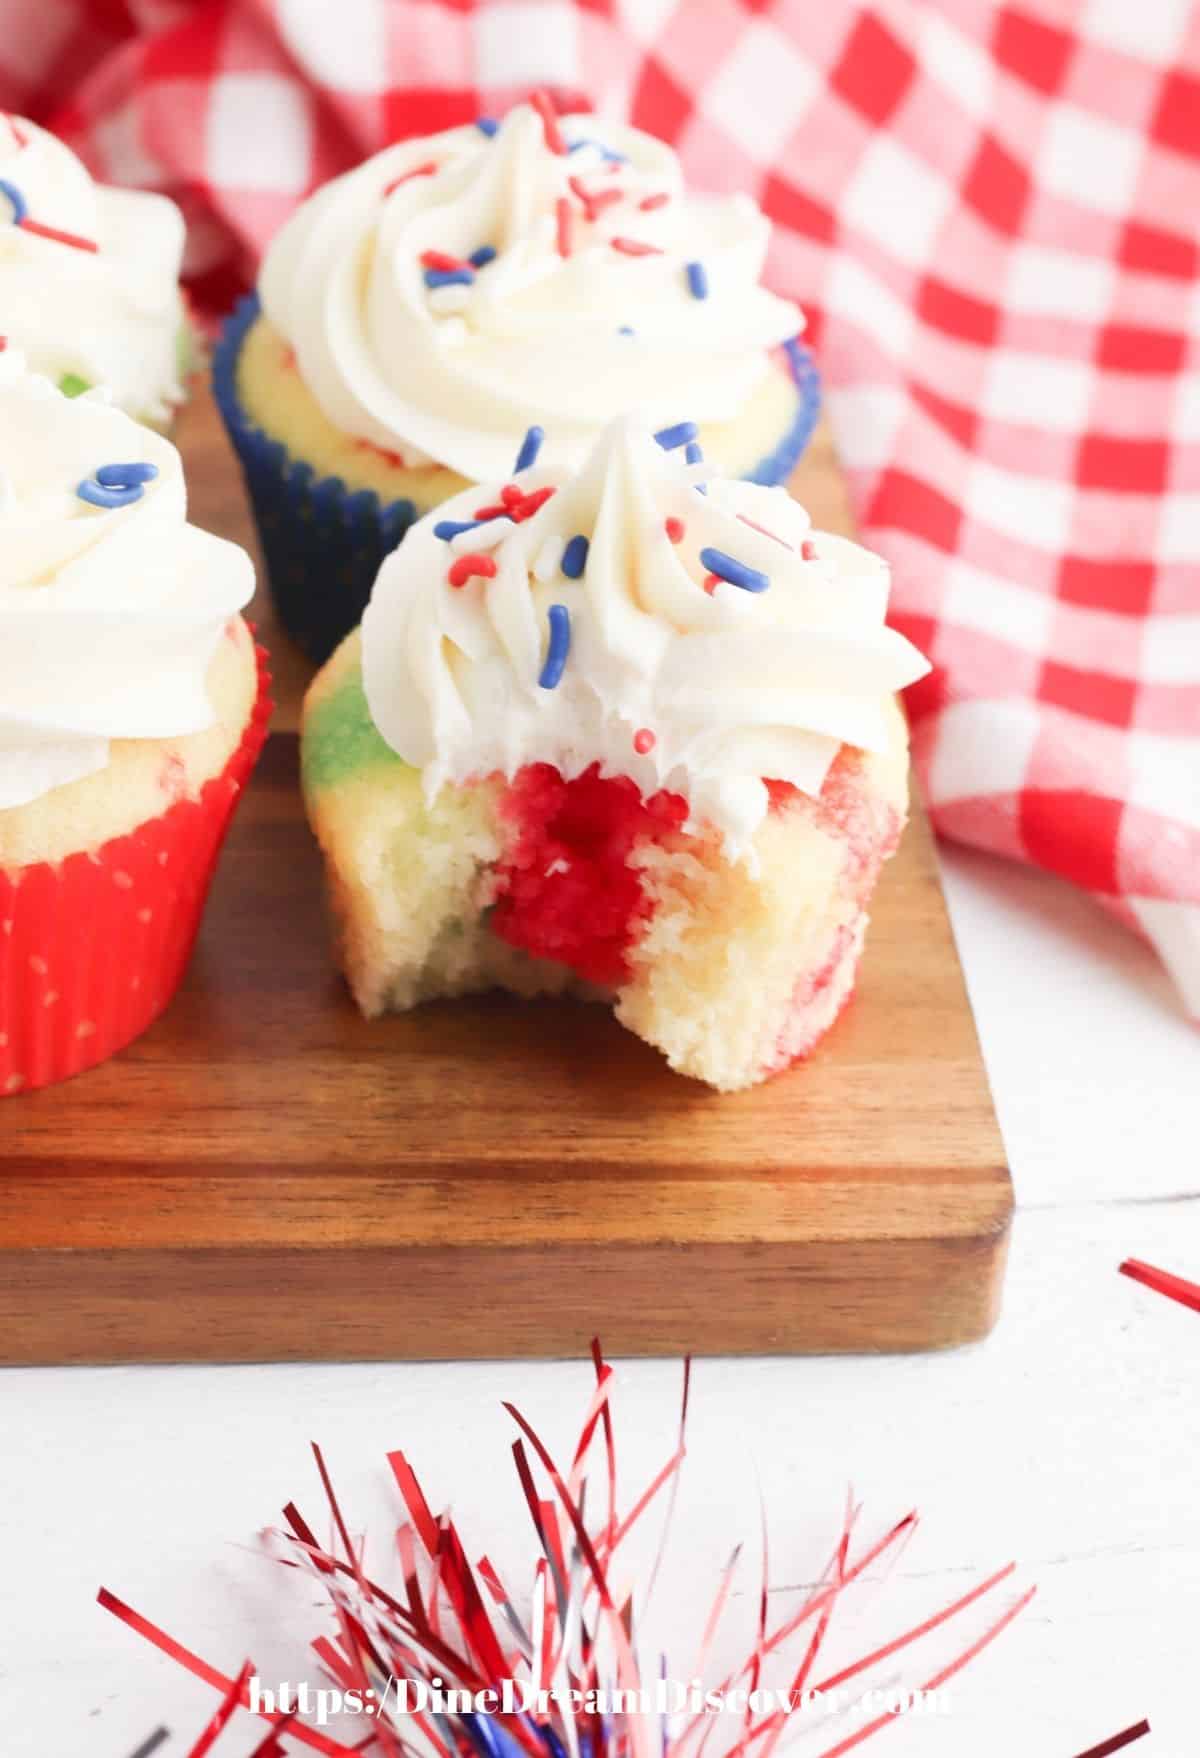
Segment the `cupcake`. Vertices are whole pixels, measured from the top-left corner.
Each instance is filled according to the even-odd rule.
[[[621,1023],[663,1052],[671,1067],[723,1091],[749,1087],[810,1053],[851,994],[879,869],[898,844],[907,809],[907,729],[894,693],[929,669],[914,647],[886,626],[887,566],[851,540],[811,530],[807,514],[784,490],[711,475],[696,455],[694,423],[655,432],[637,415],[607,428],[582,470],[536,464],[485,492],[495,516],[477,515],[478,488],[419,521],[383,566],[363,622],[316,677],[304,706],[303,780],[309,816],[324,852],[341,960],[355,998],[366,1015],[497,986],[528,996],[569,991],[609,998]]]
[[[698,419],[709,455],[729,474],[771,484],[787,478],[818,411],[815,372],[796,339],[804,321],[798,309],[759,285],[770,225],[750,199],[687,194],[674,152],[644,132],[582,115],[557,119],[540,97],[506,116],[390,147],[320,190],[297,210],[267,251],[257,292],[231,319],[215,361],[216,394],[243,464],[282,621],[308,655],[320,662],[360,619],[379,565],[411,523],[471,483],[492,480],[509,468],[513,435],[541,426],[551,468],[579,468],[611,418],[635,409],[659,426],[684,404]]]
[[[253,592],[253,567],[242,549],[188,525],[181,460],[172,445],[91,393],[72,400],[6,348],[0,360],[0,1095],[24,1092],[78,1072],[111,1055],[144,1030],[170,1000],[186,966],[211,874],[232,810],[262,744],[269,707],[261,658],[239,611]]]
[[[34,371],[51,378],[67,396],[101,385],[108,388],[116,405],[137,420],[165,431],[183,394],[182,385],[193,347],[178,282],[186,232],[176,204],[161,195],[96,185],[80,160],[59,139],[27,120],[0,112],[0,326]]]

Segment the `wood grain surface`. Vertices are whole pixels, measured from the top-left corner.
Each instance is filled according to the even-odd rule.
[[[0,1105],[0,1359],[9,1362],[485,1357],[578,1354],[597,1331],[611,1354],[907,1349],[957,1344],[985,1334],[997,1312],[1011,1206],[1010,1184],[923,815],[919,811],[879,890],[858,997],[808,1064],[752,1092],[722,1097],[676,1075],[597,1006],[487,998],[367,1023],[357,1015],[333,966],[323,919],[320,862],[304,821],[296,785],[298,708],[309,667],[274,629],[262,595],[255,612],[273,656],[280,704],[274,731],[229,842],[187,983],[163,1020],[120,1057],[73,1082]],[[196,396],[179,427],[196,522],[254,546],[236,469],[207,395]],[[823,430],[793,484],[821,525],[850,529],[844,483]]]

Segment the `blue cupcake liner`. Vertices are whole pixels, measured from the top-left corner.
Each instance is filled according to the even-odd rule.
[[[265,433],[246,413],[236,391],[236,366],[243,340],[261,311],[258,296],[252,293],[241,300],[225,324],[212,356],[214,396],[242,467],[266,565],[271,593],[284,631],[311,660],[321,665],[361,620],[382,562],[425,510],[406,498],[384,504],[374,490],[351,491],[339,476],[317,478],[313,465],[294,459],[284,444]],[[784,345],[798,400],[797,416],[777,447],[748,473],[746,479],[768,486],[786,482],[812,432],[820,410],[819,378],[810,353],[794,339]]]
[[[777,447],[745,475],[745,479],[764,486],[774,486],[786,483],[811,437],[821,410],[821,392],[819,375],[812,354],[796,339],[791,339],[783,345],[798,399],[797,411],[791,426]]]
[[[263,551],[272,596],[285,631],[309,658],[320,665],[361,620],[381,563],[424,511],[407,498],[384,504],[375,490],[350,491],[339,476],[317,477],[312,465],[293,458],[284,444],[271,438],[247,416],[236,391],[236,366],[242,343],[261,308],[256,294],[243,298],[224,326],[213,355],[214,395],[242,468]]]

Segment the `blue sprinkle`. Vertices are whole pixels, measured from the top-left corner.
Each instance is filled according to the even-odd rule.
[[[20,225],[27,215],[28,210],[26,201],[20,189],[13,183],[5,179],[0,179],[0,190],[12,205],[13,211],[13,224]]]
[[[708,279],[704,265],[698,261],[691,261],[686,266],[686,270],[688,285],[693,297],[699,300],[707,299],[708,293]]]
[[[546,658],[538,680],[541,688],[554,689],[561,681],[570,647],[570,619],[567,607],[561,604],[553,604],[548,609],[549,640]]]
[[[634,336],[635,334],[633,327],[627,325],[619,326],[618,334],[625,336]]]
[[[770,584],[769,577],[760,571],[749,566],[715,547],[706,547],[700,551],[699,561],[703,567],[727,582],[749,592],[758,593],[767,590]]]
[[[532,466],[536,461],[545,437],[543,428],[535,424],[527,430],[518,453],[514,467],[514,473],[518,473]]]
[[[674,449],[696,439],[699,430],[694,422],[684,421],[655,432],[654,438],[661,447],[666,450]]]
[[[476,119],[475,125],[480,132],[489,138],[493,137],[498,131],[501,123],[496,119],[485,115]]]
[[[589,549],[589,541],[584,535],[574,535],[565,546],[560,565],[562,574],[569,579],[577,579],[581,577],[586,566]]]
[[[474,281],[474,271],[465,268],[454,270],[438,270],[430,268],[424,271],[424,283],[430,289],[454,285],[472,285]]]
[[[603,142],[589,137],[583,137],[572,142],[568,146],[568,153],[572,153],[589,146],[596,148],[602,155],[605,161],[609,163],[627,163],[628,159],[626,155],[606,146]]]
[[[488,244],[480,247],[469,256],[468,260],[477,269],[482,268],[495,259],[497,252],[496,248]]]
[[[121,488],[154,480],[158,475],[158,467],[152,463],[139,461],[134,462],[110,464],[102,466],[95,471],[95,481],[100,485],[107,488]]]
[[[435,537],[448,542],[463,532],[476,528],[483,521],[461,521],[443,520],[436,523],[433,529]]]
[[[124,486],[104,486],[93,478],[87,478],[78,484],[76,492],[78,497],[89,504],[108,510],[126,506],[142,498],[143,490],[141,483],[135,483]]]
[[[685,449],[685,460],[688,465],[703,463],[703,450],[696,441],[690,441]],[[702,483],[695,483],[694,486],[697,492],[703,495],[707,495],[707,487]]]

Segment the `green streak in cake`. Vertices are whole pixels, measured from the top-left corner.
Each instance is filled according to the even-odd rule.
[[[372,720],[363,688],[361,672],[356,665],[327,697],[313,704],[306,719],[302,748],[303,781],[306,788],[318,789],[334,786],[371,767],[402,765],[402,760],[385,741]]]
[[[58,389],[69,398],[74,398],[92,389],[90,382],[75,372],[67,372],[61,376],[58,382]]]

